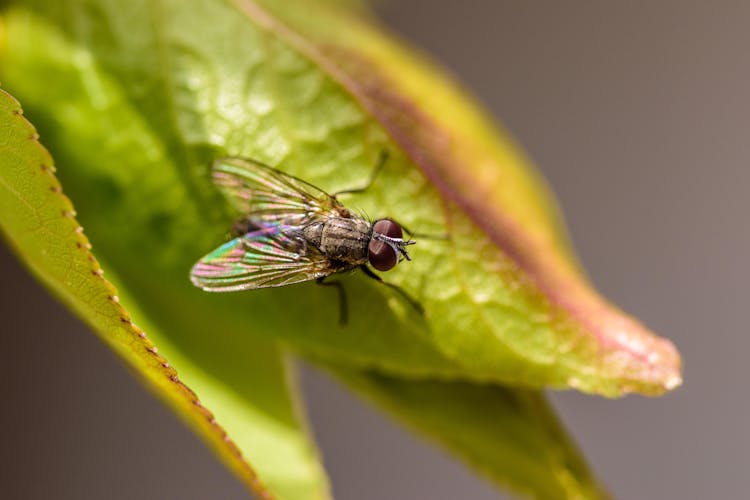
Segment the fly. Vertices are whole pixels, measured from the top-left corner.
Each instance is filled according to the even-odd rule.
[[[283,286],[313,280],[322,285],[337,287],[339,294],[341,324],[347,321],[346,295],[340,281],[324,281],[330,275],[359,268],[368,276],[394,289],[421,313],[422,306],[397,286],[385,282],[369,268],[368,264],[379,271],[389,271],[403,259],[411,260],[406,248],[416,241],[404,239],[401,225],[389,218],[378,219],[373,223],[346,208],[337,198],[338,194],[363,192],[371,185],[388,157],[383,153],[367,185],[361,188],[342,191],[332,195],[304,181],[254,160],[237,157],[222,158],[214,162],[212,169],[213,182],[242,216],[233,226],[231,239],[199,260],[191,270],[191,280],[195,286],[210,292],[227,292]]]

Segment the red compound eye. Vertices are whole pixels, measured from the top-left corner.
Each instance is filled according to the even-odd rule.
[[[392,269],[398,262],[398,254],[393,248],[384,242],[372,239],[369,244],[368,248],[369,254],[368,256],[370,264],[379,271],[386,271]],[[382,219],[375,222],[373,227],[373,231],[392,238],[403,238],[402,230],[399,224],[389,219]]]

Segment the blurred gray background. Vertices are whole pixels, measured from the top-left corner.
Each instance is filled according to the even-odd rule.
[[[743,498],[747,493],[750,468],[750,404],[747,397],[748,293],[740,286],[749,282],[750,144],[750,1],[569,2],[408,0],[379,3],[378,9],[387,24],[450,68],[518,138],[547,177],[560,201],[581,259],[602,293],[679,346],[686,360],[685,386],[663,399],[630,397],[615,402],[566,392],[551,395],[596,471],[617,497],[625,499]],[[3,332],[0,353],[0,463],[2,497],[16,499],[246,499],[242,488],[182,424],[138,384],[102,344],[25,273],[3,247],[0,251],[0,311]],[[434,447],[417,440],[358,401],[318,373],[304,369],[304,383],[311,417],[338,499],[489,499],[501,496]]]

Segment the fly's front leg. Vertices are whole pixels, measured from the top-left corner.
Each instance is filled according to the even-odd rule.
[[[339,281],[324,281],[328,276],[324,276],[316,279],[316,284],[323,286],[332,287],[337,289],[339,301],[339,323],[342,327],[347,325],[348,321],[348,304],[345,290],[342,283]]]
[[[422,233],[413,231],[399,221],[394,219],[390,219],[397,223],[408,236],[410,240],[412,237],[420,239],[439,240],[448,241],[451,239],[449,234],[436,234]]]
[[[382,170],[388,159],[389,155],[388,150],[381,150],[378,160],[368,181],[364,186],[357,188],[342,190],[332,194],[333,198],[337,198],[340,194],[356,194],[364,192],[370,188]]]
[[[417,312],[420,316],[424,316],[425,312],[423,306],[415,299],[408,294],[408,293],[398,286],[394,284],[386,282],[379,276],[373,272],[370,268],[365,265],[361,265],[360,268],[367,276],[388,287],[394,290],[402,296]]]

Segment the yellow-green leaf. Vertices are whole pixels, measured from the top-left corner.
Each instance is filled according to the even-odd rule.
[[[11,245],[34,273],[65,303],[79,315],[114,350],[191,426],[195,429],[250,489],[262,498],[327,499],[327,482],[295,409],[293,386],[289,387],[289,367],[285,354],[271,341],[249,337],[231,347],[237,355],[230,359],[212,358],[209,352],[198,361],[185,356],[163,339],[165,330],[185,333],[194,327],[161,315],[152,322],[138,309],[139,300],[131,300],[124,288],[116,289],[104,275],[103,268],[94,256],[90,244],[76,218],[75,210],[55,177],[52,158],[37,140],[38,136],[32,125],[23,117],[20,104],[0,89],[0,227]],[[255,469],[246,459],[262,456]],[[232,387],[224,383],[230,374],[238,386]],[[168,362],[161,352],[169,352]],[[134,324],[133,317],[139,318],[139,325]],[[193,390],[206,397],[200,399]]]
[[[506,135],[499,134],[475,104],[459,88],[425,60],[379,32],[361,13],[324,8],[303,0],[287,2],[234,0],[234,4],[253,21],[306,55],[343,86],[377,122],[438,191],[443,205],[439,207],[428,206],[428,217],[407,219],[418,228],[439,219],[452,242],[445,248],[436,251],[420,290],[429,309],[443,313],[430,325],[432,338],[444,353],[478,378],[488,378],[527,385],[568,387],[613,396],[634,391],[655,396],[681,384],[681,358],[671,341],[659,337],[598,295],[584,277],[572,255],[553,200],[525,156]]]
[[[596,497],[599,491],[562,431],[539,437],[538,446],[564,450],[565,460],[550,463],[531,452],[516,470],[503,470],[523,449],[512,435],[493,458],[485,443],[506,440],[484,416],[481,399],[505,417],[498,394],[505,390],[510,399],[536,393],[508,387],[564,387],[611,396],[632,392],[657,395],[680,384],[680,359],[674,347],[596,295],[573,260],[553,202],[527,160],[451,82],[420,57],[376,29],[364,10],[347,11],[341,2],[218,0],[177,1],[32,0],[6,3],[0,35],[0,79],[25,103],[60,168],[59,177],[123,305],[159,348],[158,367],[167,362],[216,416],[215,421],[194,407],[174,405],[189,421],[209,422],[200,431],[249,485],[253,477],[238,452],[250,459],[270,492],[282,498],[326,498],[326,483],[295,410],[280,342],[344,374],[356,387],[404,417],[424,409],[421,430],[446,443],[459,454],[495,478],[525,492],[559,491],[562,496]],[[391,216],[415,231],[448,238],[419,238],[408,261],[382,276],[420,301],[426,313],[421,317],[401,296],[358,273],[339,277],[349,297],[349,325],[339,326],[335,292],[312,283],[244,293],[208,294],[192,286],[187,276],[193,262],[223,242],[236,215],[210,182],[209,166],[218,156],[237,155],[258,159],[330,192],[363,185],[383,149],[391,158],[369,191],[340,199],[375,218]],[[53,242],[38,238],[18,244],[40,220],[23,226],[25,205],[10,190],[4,195],[3,228],[21,256],[127,360],[138,347],[97,324],[103,315],[97,308],[83,310],[77,305],[89,288],[77,286],[63,292],[51,266],[57,262],[65,276],[69,258]],[[478,428],[470,440],[448,440],[446,428],[464,424]],[[455,387],[470,387],[466,413],[453,408]],[[238,448],[216,441],[216,421],[226,429]],[[172,402],[175,388],[165,382],[157,391]],[[405,389],[413,384],[429,389],[424,399]],[[3,177],[21,185],[27,182],[25,173]],[[61,212],[49,224],[73,219]],[[524,431],[530,439],[538,431],[532,424]],[[563,488],[560,473],[572,477]],[[163,380],[142,369],[148,380]]]
[[[391,413],[410,428],[443,446],[491,481],[526,497],[544,499],[586,498],[591,499],[608,498],[608,494],[596,481],[586,464],[558,421],[543,394],[539,391],[499,386],[428,380],[405,380],[372,373],[363,373],[329,366],[331,371],[352,388]]]

